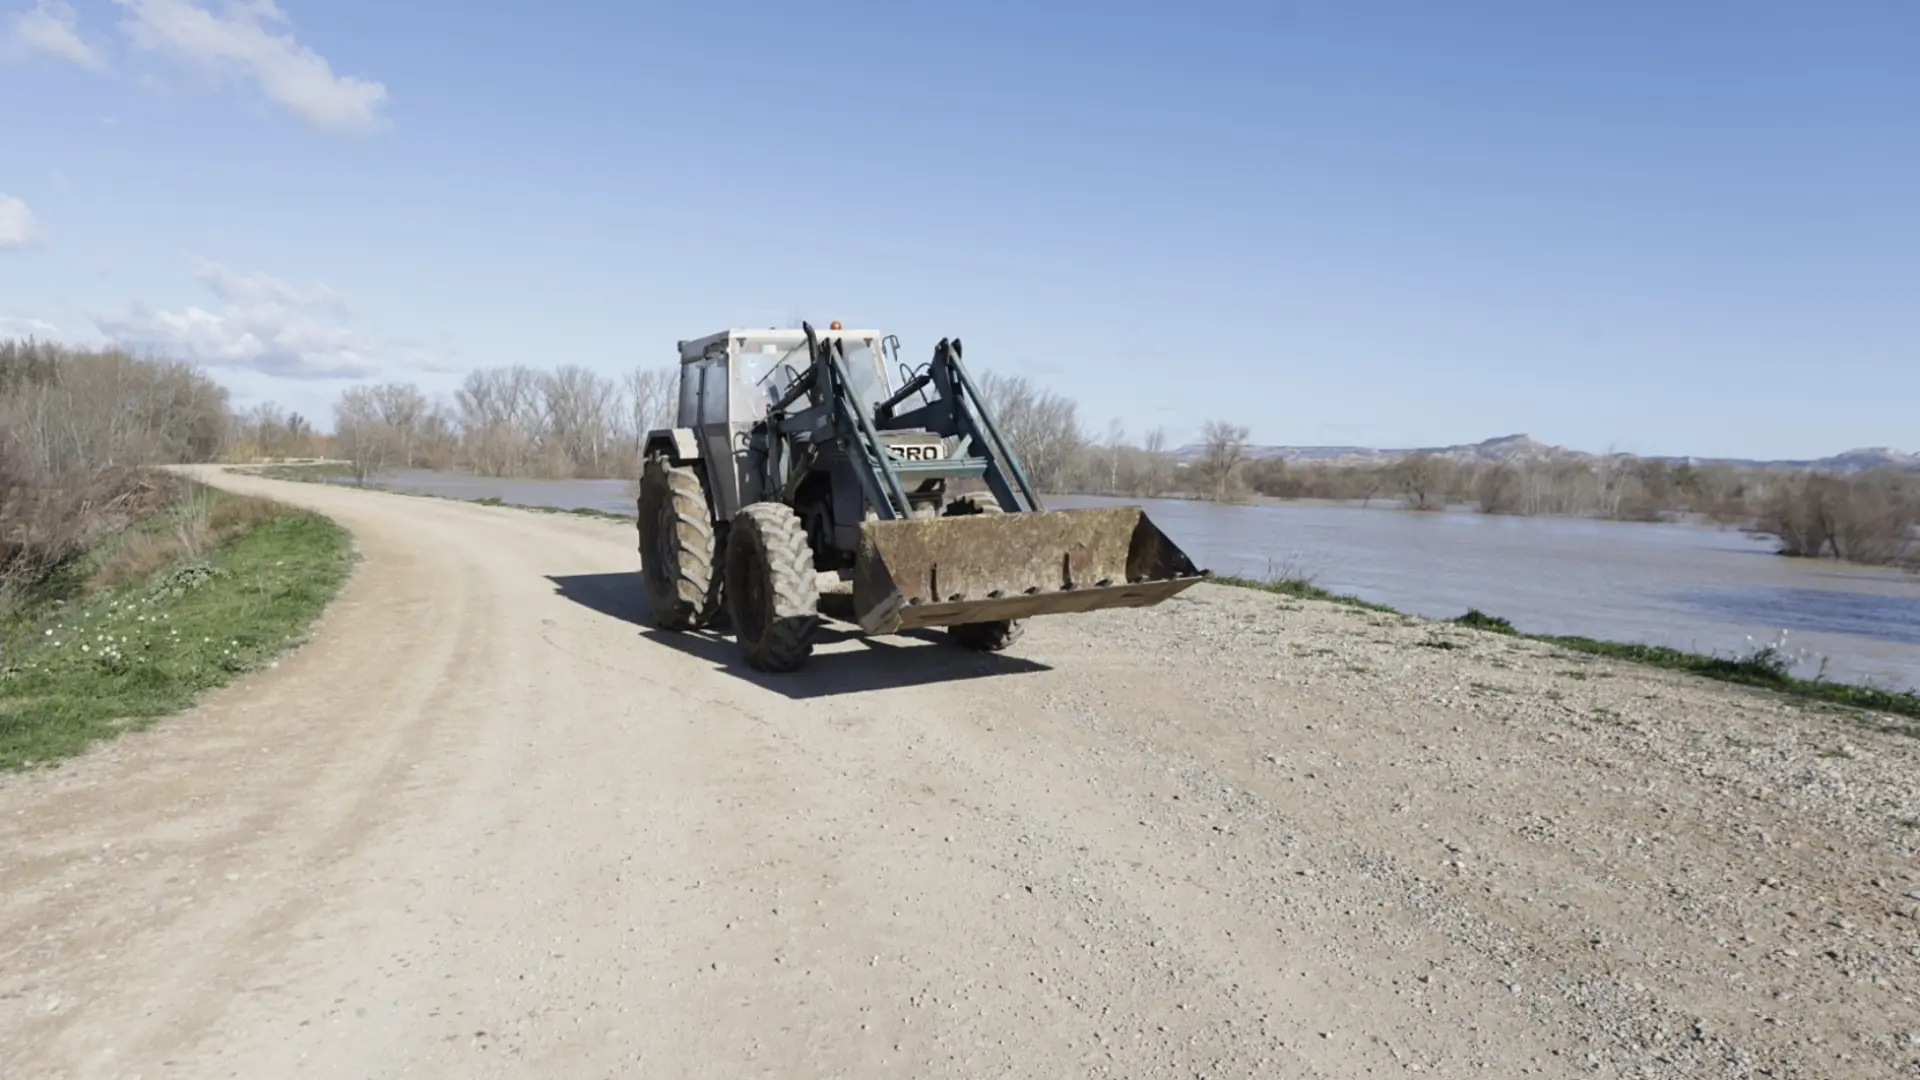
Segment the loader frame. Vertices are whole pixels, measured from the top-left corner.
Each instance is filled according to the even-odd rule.
[[[962,363],[962,343],[957,339],[941,339],[929,364],[874,408],[871,418],[856,403],[841,337],[820,338],[809,323],[804,325],[812,364],[768,410],[764,431],[755,432],[749,459],[760,462],[762,491],[779,492],[780,501],[790,501],[813,461],[794,461],[793,445],[818,448],[816,441],[797,444],[793,437],[818,431],[821,410],[831,410],[834,426],[851,445],[844,447],[862,467],[856,470],[866,502],[880,521],[915,517],[909,481],[982,478],[1000,508],[1007,513],[1045,509],[1014,452],[993,421],[982,396]],[[954,455],[927,460],[904,460],[892,452],[882,433],[917,432],[958,440]],[[936,395],[918,408],[902,413],[899,406],[932,388]]]

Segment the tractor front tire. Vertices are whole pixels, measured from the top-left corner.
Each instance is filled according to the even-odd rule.
[[[1019,640],[1024,632],[1024,620],[994,620],[990,621],[953,625],[947,628],[951,640],[965,647],[983,652],[997,652],[1005,650]]]
[[[797,671],[811,655],[813,631],[820,621],[819,596],[813,553],[803,524],[792,509],[781,503],[761,502],[743,507],[734,519],[728,535],[725,557],[725,591],[733,632],[749,664],[757,670],[780,673]]]
[[[983,622],[960,624],[947,627],[949,637],[956,643],[970,649],[986,652],[999,652],[1009,647],[1020,639],[1024,632],[1024,622],[1020,620],[993,620]],[[943,516],[998,515],[1004,512],[991,493],[958,496],[943,511]]]
[[[720,613],[722,585],[716,540],[703,481],[695,468],[673,464],[665,455],[655,454],[646,458],[637,502],[639,545],[646,596],[657,625],[671,631],[698,630],[711,624]]]

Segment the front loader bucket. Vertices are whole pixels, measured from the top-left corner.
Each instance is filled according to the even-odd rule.
[[[872,521],[863,524],[852,584],[857,621],[868,634],[888,634],[908,629],[1157,604],[1207,577],[1136,506]]]

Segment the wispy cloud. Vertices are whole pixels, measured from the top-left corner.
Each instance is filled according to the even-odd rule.
[[[0,251],[24,249],[37,243],[40,236],[35,218],[27,204],[17,197],[0,194]]]
[[[386,124],[381,112],[388,94],[383,83],[335,73],[327,60],[286,31],[291,22],[272,0],[230,0],[220,14],[189,0],[114,0],[127,12],[121,27],[135,47],[200,71],[254,85],[267,99],[319,130],[342,133],[375,131]]]
[[[62,336],[59,326],[46,320],[37,318],[0,315],[0,339],[27,337],[46,340],[60,340]]]
[[[172,312],[137,303],[119,314],[95,317],[101,333],[121,344],[152,349],[217,368],[248,370],[275,377],[298,379],[356,378],[376,373],[388,348],[374,337],[352,325],[344,294],[323,284],[301,290],[266,274],[239,275],[218,264],[202,263],[194,275],[219,303],[205,307],[190,305]]]
[[[0,38],[0,54],[18,60],[35,54],[53,57],[90,70],[102,70],[107,66],[103,55],[80,34],[76,12],[65,0],[38,0],[32,9],[16,13],[8,18],[4,38]]]
[[[274,277],[264,274],[238,275],[218,263],[199,261],[194,277],[222,301],[245,309],[259,309],[271,307],[328,312],[344,318],[349,314],[345,294],[324,284],[302,291]]]

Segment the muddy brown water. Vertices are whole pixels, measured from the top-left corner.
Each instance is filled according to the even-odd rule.
[[[1201,566],[1220,574],[1259,577],[1274,573],[1311,577],[1318,585],[1423,616],[1448,619],[1472,608],[1507,618],[1521,631],[1647,643],[1723,655],[1741,654],[1784,639],[1785,652],[1799,656],[1795,673],[1811,677],[1824,665],[1827,678],[1904,689],[1920,687],[1920,578],[1900,571],[1782,558],[1771,538],[1713,526],[1491,516],[1458,512],[1416,514],[1391,509],[1314,505],[1226,505],[1180,500],[1124,500],[1076,496],[1047,499],[1050,508],[1136,503]],[[565,509],[589,508],[632,514],[634,489],[630,481],[493,479],[458,473],[407,470],[382,481],[397,490],[465,499],[485,498]]]

